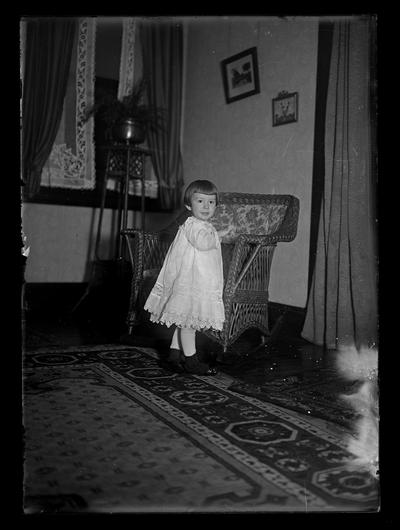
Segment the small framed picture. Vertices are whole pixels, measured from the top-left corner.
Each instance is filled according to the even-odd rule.
[[[225,59],[221,61],[222,76],[226,103],[230,103],[255,94],[260,93],[259,74],[258,70],[257,51],[256,47],[252,47],[242,52]]]
[[[276,126],[290,123],[298,121],[298,92],[290,93],[284,91],[279,93],[277,97],[272,100],[273,126]]]

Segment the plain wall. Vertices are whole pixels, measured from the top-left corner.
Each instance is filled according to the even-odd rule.
[[[318,19],[297,17],[284,19],[275,17],[253,18],[237,17],[199,18],[186,19],[187,53],[185,59],[186,71],[183,143],[184,175],[187,183],[200,178],[208,179],[214,182],[220,190],[233,192],[293,194],[300,199],[300,214],[297,238],[292,243],[279,243],[272,265],[270,288],[270,299],[276,302],[305,308],[307,296],[314,128],[318,33]],[[222,60],[254,46],[257,47],[260,83],[260,93],[228,104],[225,101],[220,64]],[[298,92],[299,103],[298,122],[272,127],[272,100],[280,91]]]
[[[24,232],[27,237],[27,244],[30,248],[30,253],[27,261],[25,279],[27,283],[69,283],[90,281],[91,265],[94,259],[94,247],[97,232],[99,209],[94,208],[28,203],[23,205],[22,214]],[[104,209],[99,254],[100,259],[114,259],[117,210]],[[172,214],[151,212],[146,214],[146,230],[155,231],[164,227],[170,220]],[[129,212],[128,221],[129,226],[140,226],[140,212]]]

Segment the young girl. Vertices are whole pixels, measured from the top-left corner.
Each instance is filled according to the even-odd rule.
[[[214,184],[206,180],[198,180],[191,183],[187,188],[184,195],[184,204],[192,214],[179,229],[169,249],[156,282],[143,308],[151,313],[150,321],[170,326],[176,324],[170,348],[169,361],[179,370],[194,374],[213,375],[217,372],[200,359],[195,346],[196,331],[209,328],[221,331],[225,317],[222,297],[223,285],[223,270],[220,240],[229,230],[217,232],[210,222],[218,203],[218,190]]]

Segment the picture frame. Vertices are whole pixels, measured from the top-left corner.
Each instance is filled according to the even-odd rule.
[[[260,92],[259,72],[258,68],[257,47],[252,47],[221,61],[221,68],[225,99],[227,104],[250,96]]]
[[[283,91],[278,94],[278,96],[272,100],[272,106],[273,126],[277,126],[295,122],[299,121],[298,120],[298,92],[289,93],[285,91]]]

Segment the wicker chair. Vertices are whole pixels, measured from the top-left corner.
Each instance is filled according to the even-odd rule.
[[[221,245],[224,268],[224,289],[223,296],[226,319],[222,331],[204,330],[205,334],[223,346],[224,353],[244,331],[250,328],[258,328],[265,340],[270,334],[268,322],[268,289],[272,259],[277,242],[290,242],[296,237],[299,211],[299,200],[291,195],[269,195],[234,193],[220,193],[220,202],[212,221],[217,230],[224,228],[231,223],[235,228],[235,234],[231,239]],[[139,229],[122,230],[122,234],[126,241],[132,267],[132,280],[127,324],[130,335],[137,320],[138,310],[137,305],[139,294],[147,282],[147,290],[153,286],[170,245],[179,227],[191,213],[186,210],[166,229],[156,233],[145,233]]]

